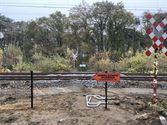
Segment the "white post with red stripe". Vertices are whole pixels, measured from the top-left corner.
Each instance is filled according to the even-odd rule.
[[[161,34],[161,36],[155,35],[155,34],[152,30],[151,28],[148,28],[146,32],[152,40],[153,41],[153,45],[146,51],[146,55],[149,56],[153,53],[155,53],[154,58],[153,73],[154,77],[153,78],[153,94],[152,103],[156,104],[157,102],[157,80],[158,66],[157,68],[158,64],[158,59],[157,59],[158,57],[157,52],[158,54],[158,49],[162,50],[162,51],[167,57],[167,50],[165,46],[163,44],[164,41],[167,37],[167,32],[163,33],[163,35],[160,31],[165,27],[163,26],[167,25],[167,16],[164,18],[160,24],[153,18],[151,14],[147,14],[146,17],[146,19],[150,21],[150,22],[158,32],[157,34]]]

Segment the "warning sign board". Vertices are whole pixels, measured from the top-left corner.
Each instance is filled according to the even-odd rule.
[[[115,82],[120,81],[120,73],[96,73],[93,77],[92,79],[97,81],[100,82]]]
[[[155,35],[153,31],[151,28],[148,28],[146,31],[149,36],[153,41],[153,45],[146,51],[146,55],[149,56],[153,53],[154,53],[156,49],[160,48],[165,55],[167,56],[167,49],[164,45],[163,43],[167,37],[167,32],[165,32],[162,34],[161,35],[159,38],[156,33]],[[154,19],[152,15],[148,13],[146,16],[146,19],[150,21],[150,22],[158,32],[159,33],[167,24],[167,16],[163,19],[161,23],[159,23]]]

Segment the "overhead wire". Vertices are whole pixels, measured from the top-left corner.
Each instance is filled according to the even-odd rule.
[[[13,7],[27,7],[32,8],[30,7],[35,8],[58,8],[69,9],[75,6],[52,6],[40,5],[41,6],[37,5],[4,5],[6,4],[2,5],[0,3],[0,6]]]
[[[31,3],[33,2],[29,3],[10,3],[0,2],[0,6],[5,7],[13,7],[28,8],[35,8],[39,9],[37,8],[42,9],[40,8],[45,9],[66,9],[64,10],[68,11],[74,7],[79,6],[75,4],[56,4],[52,3],[54,4],[49,3],[45,4],[47,3]],[[132,12],[137,11],[135,12],[140,11],[144,11],[142,12],[146,11],[144,12],[148,11],[159,12],[157,11],[167,12],[167,7],[160,7],[162,8],[156,7],[139,7],[141,6],[135,7],[128,7],[128,6],[126,7],[125,5],[124,9],[126,9],[128,11],[134,11]],[[20,12],[23,13],[25,14],[25,12]],[[28,14],[31,15],[31,13]],[[27,15],[27,12],[26,13]]]
[[[78,4],[63,4],[57,3],[59,4],[51,3],[3,3],[5,2],[1,3],[0,1],[0,4],[5,5],[35,5],[33,4],[38,5],[54,5],[67,6],[76,6]]]
[[[13,7],[21,7],[25,8],[23,7],[34,8],[47,8],[45,9],[49,8],[53,8],[64,9],[70,9],[74,7],[75,6],[70,6],[72,7],[68,6],[42,6],[30,5],[32,6],[28,5],[23,5],[25,6],[21,5],[22,6],[18,5],[13,5],[15,6],[11,5],[0,5],[0,6]],[[125,7],[126,10],[139,11],[148,11],[146,10],[155,11],[159,11],[159,10],[163,11],[167,11],[167,8],[129,8]]]
[[[59,6],[62,2],[62,0],[60,1],[55,1],[57,2],[56,4],[54,0],[53,2],[55,3],[48,2],[50,3],[45,3],[42,1],[39,2],[41,3],[37,2],[31,2],[33,1],[29,2],[10,2],[2,1],[4,2],[1,1],[0,3],[3,4],[33,4],[31,5],[36,4],[44,4],[51,5],[55,5],[59,4]],[[145,4],[143,3],[151,4],[153,3],[157,5],[159,4],[157,2],[159,1],[143,1],[145,2],[138,1],[134,1],[132,2],[128,2],[131,4],[143,4],[141,3]],[[61,5],[77,5],[75,4],[71,4],[68,2],[68,4],[67,3],[67,2],[63,2],[63,4]],[[165,5],[167,2],[167,1],[163,1],[163,5]],[[83,3],[81,1],[77,3]]]
[[[72,4],[42,4],[34,5],[34,3],[6,3],[8,4],[4,3],[1,3],[0,6],[9,7],[25,7],[30,8],[28,7],[33,8],[58,8],[62,9],[61,8],[65,9],[69,9],[74,7],[78,5]],[[164,11],[162,10],[167,10],[167,7],[159,7],[161,8],[155,7],[141,7],[137,6],[139,7],[125,7],[125,9],[129,10],[138,11],[151,10],[155,11],[160,10]],[[27,5],[28,4],[30,5]]]

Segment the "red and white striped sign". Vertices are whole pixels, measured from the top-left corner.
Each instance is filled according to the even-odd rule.
[[[165,20],[161,20],[163,21],[159,24],[158,23],[152,16],[151,14],[147,14],[146,16],[147,20],[149,20],[154,27],[159,31],[163,29],[162,28],[167,24],[167,16],[163,19]]]
[[[158,46],[167,57],[167,50],[165,46],[163,44],[164,41],[167,37],[167,32],[163,33],[161,37],[159,38],[157,38],[157,37],[154,33],[149,27],[146,32],[153,41],[153,45],[146,51],[146,55],[148,56],[152,55],[150,54],[156,51],[155,50],[156,48],[157,50]],[[151,23],[158,31],[162,30],[162,29],[167,23],[167,16],[159,25],[155,20],[151,15],[152,14],[147,14],[146,17]]]

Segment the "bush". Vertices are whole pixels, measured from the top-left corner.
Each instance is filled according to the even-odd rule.
[[[124,59],[118,62],[119,68],[120,71],[125,72],[141,73],[150,72],[152,69],[150,61],[151,58],[146,56],[145,53],[136,53],[136,55],[132,57],[128,58],[124,58]]]
[[[138,53],[134,56],[129,58],[125,58],[118,62],[117,65],[119,66],[117,66],[119,71],[124,72],[141,73],[151,73],[153,70],[154,55],[153,53],[150,57],[146,56],[145,52],[141,52],[143,53]],[[163,55],[165,54],[160,54],[158,57],[158,67],[159,73],[163,73],[167,72],[167,57]]]
[[[16,65],[20,63],[22,63],[23,57],[23,56],[22,52],[20,48],[14,45],[10,44],[7,46],[8,47],[4,49],[4,60],[3,60],[5,64],[3,65]]]
[[[160,73],[167,73],[167,56],[163,55],[165,54],[160,54],[162,55],[159,55],[158,60],[158,69]]]
[[[118,71],[123,72],[142,73],[149,73],[154,70],[153,69],[154,55],[153,53],[152,56],[149,57],[145,55],[145,52],[141,53],[136,53],[136,55],[132,57],[128,57],[123,59],[118,62],[113,63],[110,59],[108,51],[103,53],[99,53],[94,55],[89,59],[88,68],[91,71]],[[25,62],[21,64],[17,64],[17,66],[13,69],[21,71],[28,71],[32,70],[44,72],[64,71],[70,71],[72,67],[72,63],[70,63],[70,58],[63,58],[59,56],[55,56],[51,58],[46,57],[44,56],[40,53],[37,53],[33,55],[33,57],[32,62]],[[158,63],[159,61],[158,67],[159,73],[167,73],[167,57],[163,55],[165,54],[160,54],[158,57]]]
[[[111,61],[108,59],[102,59],[98,60],[95,64],[95,67],[97,67],[97,70],[100,71],[109,71],[111,68]]]
[[[37,53],[33,55],[32,62],[27,63],[23,63],[16,66],[15,69],[15,70],[24,71],[29,71],[31,70],[43,72],[47,72],[62,71],[70,71],[71,69],[71,65],[68,60],[63,58],[59,56],[57,56],[50,58],[44,56],[40,53],[37,54]]]
[[[0,68],[2,68],[3,60],[3,51],[4,50],[0,49]]]
[[[61,71],[69,71],[71,67],[72,66],[68,63],[67,62],[66,60],[59,57],[56,58],[55,56],[54,59],[46,58],[46,59],[41,61],[41,62],[38,63],[38,66],[35,67],[35,70],[44,72],[48,72]]]
[[[161,102],[161,106],[167,110],[167,99],[166,99]]]
[[[17,64],[15,68],[14,69],[14,70],[19,71],[29,71],[34,70],[34,65],[32,63],[28,63],[24,62],[20,64]]]
[[[111,61],[109,57],[109,52],[102,52],[104,53],[100,53],[96,54],[89,59],[89,67],[94,71],[113,71],[115,67],[113,66],[116,65],[112,62]]]

